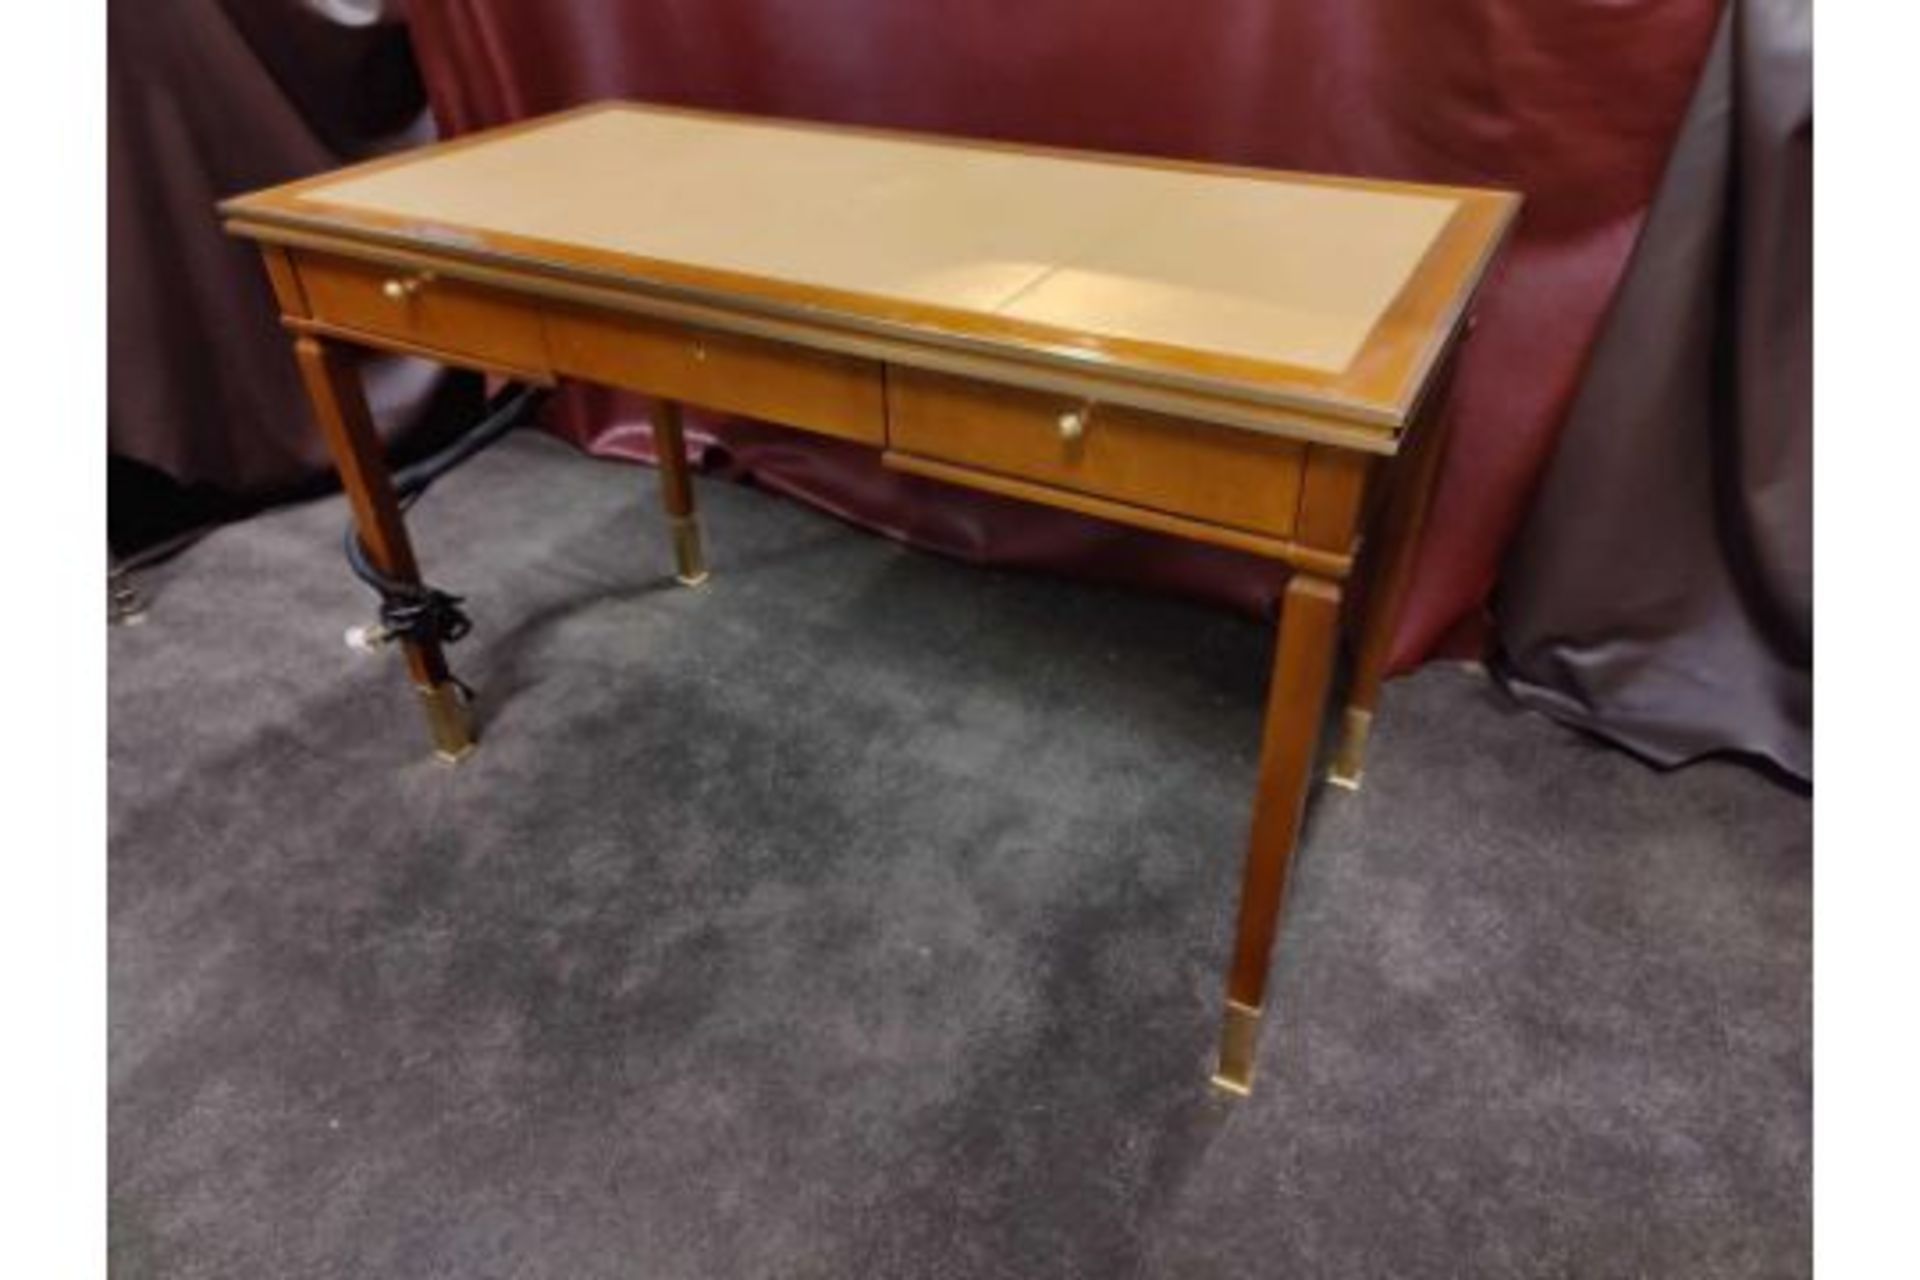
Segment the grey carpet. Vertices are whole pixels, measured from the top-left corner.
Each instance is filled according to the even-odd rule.
[[[1442,667],[1390,686],[1365,792],[1320,794],[1287,917],[1255,1097],[1235,1104],[1205,1086],[1254,767],[1269,637],[1257,624],[1170,601],[939,562],[762,493],[702,484],[716,577],[702,592],[671,587],[653,477],[532,437],[512,439],[436,489],[413,520],[435,580],[470,593],[478,629],[454,656],[483,696],[483,749],[456,771],[429,763],[396,659],[356,658],[337,637],[369,608],[337,557],[338,499],[232,526],[146,578],[149,620],[111,636],[111,1253],[117,1277],[240,1277],[1735,1276],[1806,1275],[1810,1237],[1810,805],[1733,764],[1663,775],[1512,706],[1475,672]]]

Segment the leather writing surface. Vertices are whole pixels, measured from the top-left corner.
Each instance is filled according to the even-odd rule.
[[[1050,325],[1094,336],[1130,339],[1329,372],[1345,369],[1459,205],[1449,195],[1380,190],[1305,179],[1241,176],[617,106],[320,185],[305,193],[309,200],[442,226],[482,231]]]

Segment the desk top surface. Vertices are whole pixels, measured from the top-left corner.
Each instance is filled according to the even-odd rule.
[[[1033,358],[1099,366],[1147,380],[1160,376],[1389,427],[1402,425],[1519,204],[1505,192],[1332,178],[1045,149],[622,104],[604,104],[453,141],[227,202],[222,208],[238,229],[270,241],[281,226],[649,288],[831,315],[846,322],[1007,349]]]

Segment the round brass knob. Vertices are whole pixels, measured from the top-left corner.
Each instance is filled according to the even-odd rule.
[[[425,276],[411,276],[400,278],[389,278],[382,284],[382,292],[386,298],[396,302],[405,301],[416,295],[425,283]]]
[[[708,357],[708,353],[706,347],[701,343],[695,343],[693,347],[693,356],[696,361],[705,361]]]
[[[1086,415],[1079,411],[1068,411],[1060,414],[1056,423],[1058,432],[1062,441],[1073,442],[1080,440],[1084,435],[1086,427]]]

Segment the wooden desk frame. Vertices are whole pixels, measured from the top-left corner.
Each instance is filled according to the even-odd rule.
[[[230,231],[257,240],[309,395],[372,563],[389,578],[417,584],[420,574],[355,368],[355,348],[401,352],[541,385],[572,377],[655,395],[659,476],[679,582],[694,586],[707,578],[676,397],[699,388],[714,406],[867,441],[893,468],[1273,558],[1294,568],[1281,600],[1249,849],[1246,857],[1215,1084],[1241,1095],[1249,1091],[1278,918],[1315,768],[1343,630],[1353,637],[1351,671],[1329,778],[1357,789],[1392,636],[1444,445],[1441,387],[1465,325],[1465,306],[1519,203],[1503,193],[1476,193],[1429,255],[1438,275],[1410,284],[1382,325],[1420,319],[1417,336],[1393,339],[1391,358],[1370,356],[1371,400],[1357,408],[1331,380],[1287,379],[1252,388],[1244,370],[1198,359],[1176,372],[1159,350],[1091,360],[1047,335],[941,317],[923,328],[809,300],[807,307],[690,273],[555,255],[551,248],[450,238],[443,245],[385,221],[301,204],[309,181],[224,204]],[[439,644],[407,641],[404,654],[439,756],[455,761],[474,748],[466,710]],[[1137,448],[1177,458],[1227,449],[1230,465],[1192,485],[1165,469],[1134,475],[1124,453],[1095,481],[1076,480],[1072,467],[1097,468],[1082,435],[1110,430]],[[1017,433],[1030,417],[1057,414],[1061,459],[1001,458],[1002,436],[956,431],[939,408],[943,394]],[[1231,493],[1242,471],[1291,486]],[[729,369],[724,384],[701,380],[709,356]],[[441,145],[456,149],[527,125]],[[1257,506],[1282,491],[1284,511]]]

